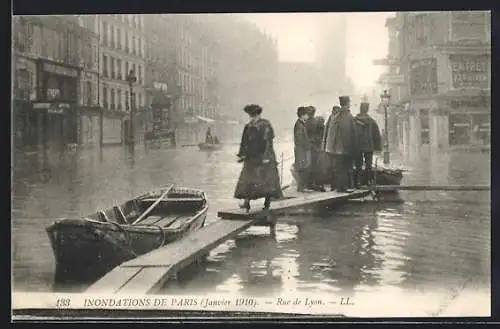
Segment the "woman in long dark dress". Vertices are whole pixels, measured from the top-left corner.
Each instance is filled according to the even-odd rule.
[[[258,105],[252,104],[245,106],[244,111],[250,116],[250,122],[245,125],[238,154],[239,162],[243,162],[243,167],[236,186],[234,194],[235,198],[244,200],[243,208],[250,210],[250,201],[262,198],[265,198],[264,209],[269,209],[271,198],[278,199],[282,198],[282,193],[278,169],[275,152],[273,147],[274,131],[271,124],[268,120],[261,118],[262,108]]]

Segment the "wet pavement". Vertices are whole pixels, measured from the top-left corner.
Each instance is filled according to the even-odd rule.
[[[254,227],[212,251],[206,264],[169,289],[174,293],[196,294],[222,292],[257,295],[267,295],[272,293],[368,291],[395,287],[419,290],[454,285],[463,280],[471,281],[477,289],[490,289],[490,192],[424,192],[402,191],[403,203],[350,203],[335,211],[308,218],[309,222],[299,228],[293,225],[277,224],[276,239],[270,238],[268,228]],[[231,198],[241,165],[235,162],[236,145],[226,145],[221,152],[203,152],[194,147],[174,149],[147,149],[138,144],[133,156],[123,147],[113,147],[48,155],[32,154],[16,155],[12,185],[12,245],[14,290],[48,291],[52,289],[55,264],[45,227],[57,218],[84,215],[128,199],[161,185],[172,183],[201,188],[206,192],[210,203],[208,222],[216,220],[216,210],[235,206],[237,201]],[[403,184],[490,184],[490,153],[470,152],[430,155],[424,151],[419,161],[405,162],[393,156],[393,163],[401,163],[410,171],[405,173]],[[284,158],[290,158],[291,143],[276,145],[278,157],[284,151]],[[285,182],[289,180],[290,159],[283,167]]]

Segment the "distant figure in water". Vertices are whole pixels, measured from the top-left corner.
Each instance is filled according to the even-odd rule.
[[[214,142],[210,127],[208,127],[208,130],[207,128],[205,139],[205,143],[210,144],[212,144]]]
[[[219,144],[219,140],[217,136],[213,135],[212,134],[211,129],[212,128],[208,127],[206,132],[205,141],[206,144]]]
[[[240,207],[250,211],[250,201],[265,197],[264,210],[270,207],[271,198],[278,199],[282,198],[282,194],[275,152],[273,146],[274,132],[273,128],[268,120],[261,118],[262,109],[259,105],[253,104],[245,106],[244,111],[250,116],[250,121],[245,125],[242,136],[239,151],[237,155],[239,162],[243,162],[243,168],[239,177],[235,190],[234,197],[238,199],[243,199],[245,203]]]

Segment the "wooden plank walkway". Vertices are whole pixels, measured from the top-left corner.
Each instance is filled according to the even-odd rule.
[[[270,210],[263,210],[259,207],[249,212],[240,209],[219,211],[219,217],[231,220],[219,220],[181,239],[163,247],[124,263],[114,269],[87,289],[88,293],[107,293],[130,294],[135,293],[140,294],[153,293],[157,291],[170,279],[176,276],[177,272],[200,259],[223,242],[234,237],[251,226],[261,224],[267,216],[275,215],[290,209],[320,204],[326,202],[345,200],[362,197],[369,194],[369,190],[356,190],[350,193],[324,192],[308,192],[304,193],[292,192],[287,193],[294,198],[272,202]]]
[[[244,209],[236,208],[238,209],[222,210],[218,212],[218,217],[225,220],[239,220],[244,219],[248,220],[258,218],[262,218],[270,214],[273,215],[279,215],[288,211],[306,206],[310,206],[329,202],[341,201],[351,199],[360,198],[369,195],[370,191],[366,189],[362,189],[347,193],[340,193],[335,191],[323,192],[289,192],[285,196],[290,198],[282,200],[271,202],[270,210],[264,211],[261,206],[252,208],[248,212]]]
[[[205,255],[226,240],[232,238],[252,225],[256,220],[234,221],[224,221],[220,220],[210,225],[164,247],[155,250],[132,260],[124,263],[114,269],[88,288],[87,292],[98,293],[106,292],[113,293],[145,293],[152,292],[160,287],[181,269]]]

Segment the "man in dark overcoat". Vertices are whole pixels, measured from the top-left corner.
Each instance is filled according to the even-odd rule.
[[[347,96],[339,96],[340,108],[333,111],[325,127],[324,142],[324,148],[326,152],[330,154],[334,162],[334,171],[335,189],[339,192],[347,192],[347,188],[351,186],[351,178],[353,163],[355,158],[358,154],[357,130],[356,125],[350,111],[350,98]]]
[[[306,123],[307,132],[309,139],[310,143],[311,161],[311,167],[309,172],[309,176],[308,180],[307,187],[313,190],[324,191],[324,189],[319,179],[319,175],[321,170],[320,165],[320,156],[321,146],[323,134],[323,123],[315,116],[316,110],[314,106],[307,106],[308,119]]]
[[[307,107],[299,107],[297,110],[297,120],[294,126],[294,155],[295,157],[294,168],[296,175],[297,191],[301,192],[306,188],[309,178],[311,166],[311,145],[307,130],[307,124],[309,116]]]
[[[358,130],[359,153],[355,162],[355,185],[367,185],[373,178],[372,164],[373,160],[373,151],[381,151],[381,136],[379,128],[376,122],[368,113],[370,103],[364,102],[360,106],[360,113],[357,114],[354,119],[356,123]],[[363,162],[365,167],[364,171],[362,170]]]

